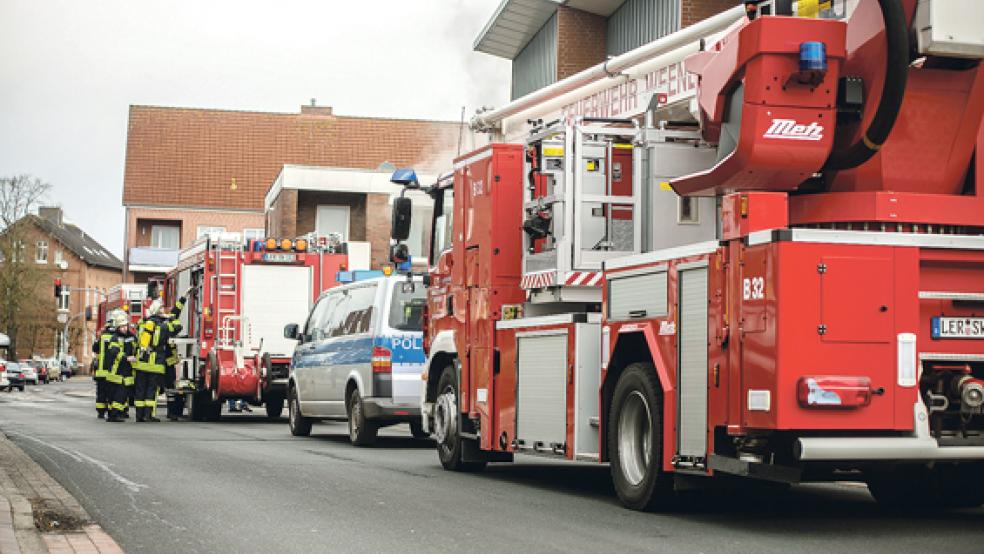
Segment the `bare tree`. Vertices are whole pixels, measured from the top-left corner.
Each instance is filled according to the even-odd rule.
[[[0,328],[5,328],[10,340],[9,352],[16,356],[17,350],[17,337],[26,311],[35,311],[43,305],[44,298],[39,294],[42,274],[41,270],[27,259],[26,239],[33,223],[26,218],[35,210],[51,189],[49,184],[29,175],[18,175],[0,178],[0,262]]]

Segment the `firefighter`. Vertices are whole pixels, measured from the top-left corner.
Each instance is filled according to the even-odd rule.
[[[113,361],[107,359],[107,349],[113,337],[112,320],[112,311],[107,313],[104,329],[101,330],[92,346],[92,351],[96,356],[94,363],[94,370],[93,379],[96,384],[96,410],[99,418],[103,418],[106,414],[108,407],[108,391],[106,379],[109,367]]]
[[[124,422],[124,413],[128,406],[125,380],[132,375],[131,363],[135,360],[136,348],[136,342],[129,328],[129,318],[126,313],[121,310],[111,311],[112,325],[114,333],[108,349],[108,358],[113,361],[106,378],[109,400],[109,409],[107,422]]]
[[[138,354],[135,368],[135,406],[137,411],[136,422],[160,422],[156,415],[156,402],[158,393],[164,383],[167,359],[170,354],[170,339],[177,335],[182,327],[178,319],[169,317],[167,309],[163,307],[160,300],[154,300],[147,309],[146,318],[140,322],[138,333]],[[178,303],[183,306],[185,299],[181,298]]]

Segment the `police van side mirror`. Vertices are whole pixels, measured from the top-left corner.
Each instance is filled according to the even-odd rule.
[[[391,226],[391,238],[397,241],[407,240],[409,236],[412,216],[412,199],[401,196],[393,199]]]
[[[285,338],[293,340],[302,340],[300,333],[299,325],[292,323],[285,325],[283,333]]]

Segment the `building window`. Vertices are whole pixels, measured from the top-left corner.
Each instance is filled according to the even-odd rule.
[[[261,228],[247,228],[243,230],[243,237],[245,241],[261,240],[265,238],[265,230]]]
[[[165,249],[176,250],[180,248],[180,232],[179,227],[163,225],[152,225],[151,230],[151,247]]]
[[[327,237],[334,233],[340,234],[342,243],[348,241],[350,216],[348,206],[326,205],[319,205],[317,209],[316,224],[316,232],[318,236]]]
[[[226,228],[223,226],[213,226],[199,225],[197,228],[197,238],[200,239],[207,236],[210,237],[216,237],[221,234],[226,232]]]
[[[678,224],[699,224],[699,219],[698,198],[692,197],[682,197],[678,197]]]
[[[23,242],[18,240],[13,242],[12,249],[12,262],[17,263],[22,262],[24,258],[23,254],[25,249],[25,246]]]
[[[39,264],[48,264],[48,242],[44,240],[40,240],[36,242],[36,262]]]
[[[59,249],[55,251],[54,259],[54,263],[57,265],[61,265],[62,264],[64,260],[64,256],[63,251]]]

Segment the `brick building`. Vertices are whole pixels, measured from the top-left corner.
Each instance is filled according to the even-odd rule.
[[[59,354],[62,333],[66,327],[56,322],[56,305],[53,293],[54,279],[61,278],[63,286],[71,288],[68,318],[68,354],[73,355],[86,366],[92,357],[90,347],[100,322],[86,320],[87,307],[94,313],[106,290],[120,282],[123,264],[120,260],[79,227],[65,220],[61,208],[41,207],[36,215],[29,215],[19,222],[20,252],[17,256],[26,264],[37,270],[38,284],[35,290],[36,300],[23,308],[17,340],[18,351],[8,355],[23,358],[34,356],[54,357]]]
[[[241,232],[250,238],[265,235],[264,196],[285,165],[297,164],[372,170],[384,166],[446,167],[459,146],[459,124],[455,122],[339,116],[329,107],[310,105],[294,113],[272,113],[142,106],[130,107],[123,195],[123,203],[126,210],[125,280],[139,282],[167,270],[176,260],[177,251],[207,233],[216,231]],[[471,140],[470,134],[463,132],[463,139]]]
[[[605,61],[606,57],[618,55],[737,5],[736,0],[503,0],[475,41],[474,50],[512,60],[512,98],[517,98],[572,75],[582,70]]]

